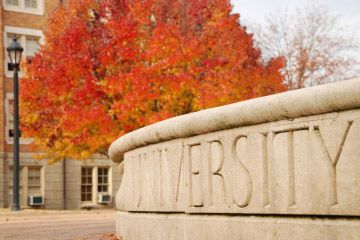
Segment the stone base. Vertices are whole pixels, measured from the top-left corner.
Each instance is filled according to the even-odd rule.
[[[360,219],[326,218],[298,217],[247,216],[211,215],[166,214],[135,213],[133,212],[118,212],[116,219],[116,230],[118,235],[124,240],[223,240],[305,240],[356,240],[360,239]]]

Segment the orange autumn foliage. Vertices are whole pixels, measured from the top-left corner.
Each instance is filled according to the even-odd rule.
[[[239,23],[239,16],[231,13],[230,1],[215,0],[72,0],[68,6],[57,9],[49,19],[48,28],[45,34],[46,42],[26,70],[26,74],[21,83],[21,126],[25,136],[33,138],[35,144],[45,151],[49,157],[56,160],[66,157],[84,159],[95,153],[106,153],[108,146],[113,140],[127,132],[170,117],[260,96],[271,94],[285,90],[282,84],[283,79],[279,71],[284,66],[281,58],[271,60],[266,66],[261,62],[260,51],[253,46],[253,39]]]

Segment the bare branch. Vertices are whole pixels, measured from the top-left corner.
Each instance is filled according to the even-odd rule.
[[[262,50],[263,58],[265,62],[272,58],[281,56],[285,57],[287,63],[282,71],[286,83],[290,89],[294,89],[347,79],[360,75],[360,62],[356,56],[360,56],[360,45],[358,40],[351,35],[347,33],[347,29],[341,23],[339,16],[331,15],[325,7],[314,4],[291,12],[285,9],[274,14],[268,16],[264,24],[254,26],[254,36],[257,46]]]

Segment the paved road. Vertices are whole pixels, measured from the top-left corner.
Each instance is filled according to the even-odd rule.
[[[14,213],[7,210],[0,210],[0,240],[114,240],[116,239],[113,234],[115,231],[115,210],[66,211],[25,210],[18,213]]]

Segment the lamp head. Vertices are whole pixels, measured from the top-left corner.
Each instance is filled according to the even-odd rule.
[[[7,48],[7,51],[10,59],[10,63],[13,68],[18,68],[19,70],[19,66],[21,58],[21,57],[23,50],[24,50],[20,44],[15,37],[12,41],[10,44]]]

